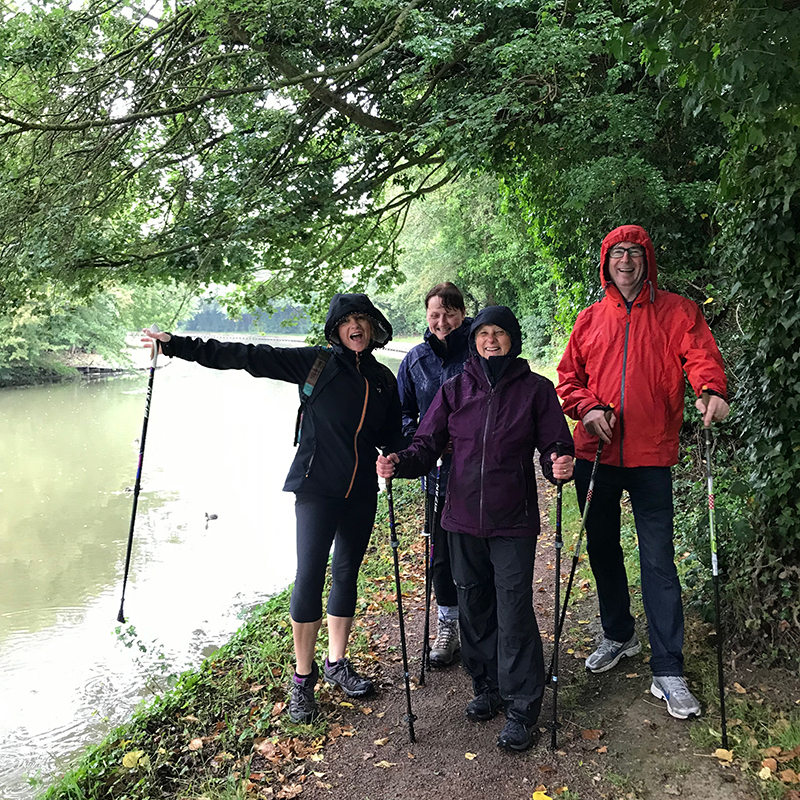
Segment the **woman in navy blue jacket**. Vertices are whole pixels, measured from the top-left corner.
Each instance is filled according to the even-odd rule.
[[[445,282],[432,287],[425,298],[427,329],[424,335],[424,341],[410,350],[401,363],[397,377],[402,410],[403,432],[410,439],[416,431],[438,391],[444,382],[462,372],[464,363],[469,356],[469,327],[472,321],[466,317],[466,310],[462,293],[453,283]],[[442,503],[434,503],[437,490],[442,498],[446,490],[450,465],[450,453],[445,453],[439,475],[435,468],[427,475],[427,500],[430,523],[432,555],[432,585],[438,608],[438,631],[429,653],[431,666],[442,667],[451,664],[460,647],[458,600],[449,560],[448,532],[441,527]]]
[[[196,339],[146,331],[142,341],[149,347],[157,339],[163,353],[216,369],[243,369],[255,377],[267,377],[305,386],[313,367],[322,368],[311,393],[304,402],[298,448],[283,489],[296,493],[297,545],[298,562],[290,609],[297,665],[291,687],[289,715],[296,722],[311,722],[320,712],[313,692],[320,674],[315,659],[315,645],[322,618],[322,594],[330,550],[335,541],[331,570],[332,582],[327,604],[329,651],[324,667],[324,679],[352,697],[361,697],[372,691],[372,682],[356,673],[345,656],[355,610],[357,576],[374,524],[378,488],[374,468],[376,449],[402,444],[399,397],[393,374],[373,357],[372,350],[389,342],[393,330],[384,316],[364,294],[338,294],[332,299],[325,326],[325,336],[331,347],[330,352],[318,347],[284,348]]]

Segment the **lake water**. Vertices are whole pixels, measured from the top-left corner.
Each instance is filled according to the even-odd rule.
[[[0,391],[0,799],[33,798],[42,788],[29,778],[49,779],[66,769],[84,744],[99,741],[109,728],[125,720],[140,699],[156,689],[166,663],[171,671],[196,665],[240,625],[239,613],[288,585],[295,573],[293,495],[280,491],[291,460],[298,388],[274,381],[256,380],[243,373],[208,370],[176,359],[156,371],[132,558],[125,602],[126,626],[117,623],[132,498],[143,412],[148,375],[74,384]],[[396,369],[397,359],[381,359]]]

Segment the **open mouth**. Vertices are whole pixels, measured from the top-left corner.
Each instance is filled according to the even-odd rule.
[[[358,342],[362,341],[365,337],[361,331],[355,331],[357,332],[351,333],[349,337],[351,341]]]

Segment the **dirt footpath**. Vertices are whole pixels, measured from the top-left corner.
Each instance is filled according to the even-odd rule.
[[[596,600],[585,584],[582,601],[571,615],[562,649],[559,703],[561,722],[556,752],[549,749],[553,694],[547,690],[540,720],[540,744],[524,754],[509,754],[495,745],[505,719],[501,716],[487,723],[470,723],[465,716],[465,706],[472,696],[470,679],[459,665],[426,673],[425,686],[418,686],[424,607],[421,575],[414,591],[404,598],[412,677],[415,744],[410,742],[396,617],[376,619],[369,631],[377,662],[357,665],[376,679],[377,691],[370,699],[350,702],[341,694],[322,689],[323,711],[339,724],[332,729],[334,737],[305,783],[302,796],[311,800],[431,800],[435,798],[500,798],[504,800],[530,800],[537,791],[566,800],[692,798],[700,800],[755,800],[759,793],[737,767],[723,766],[707,749],[704,753],[690,739],[691,722],[669,717],[665,704],[649,695],[649,671],[643,654],[625,660],[604,676],[587,674],[582,665],[587,647],[600,635]],[[550,659],[553,623],[553,535],[543,513],[544,529],[537,553],[535,577],[538,622],[543,633],[546,663]],[[562,559],[563,586],[569,571],[571,555]],[[540,497],[553,499],[552,487],[540,485]],[[408,553],[403,569],[406,574],[415,568]],[[639,635],[646,641],[645,625],[639,625]]]

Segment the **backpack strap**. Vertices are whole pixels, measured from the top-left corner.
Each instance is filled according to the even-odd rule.
[[[298,446],[300,439],[303,413],[306,405],[313,392],[316,385],[333,351],[329,348],[321,348],[318,352],[304,384],[300,390],[300,404],[297,415],[296,421],[294,441],[294,447]]]

